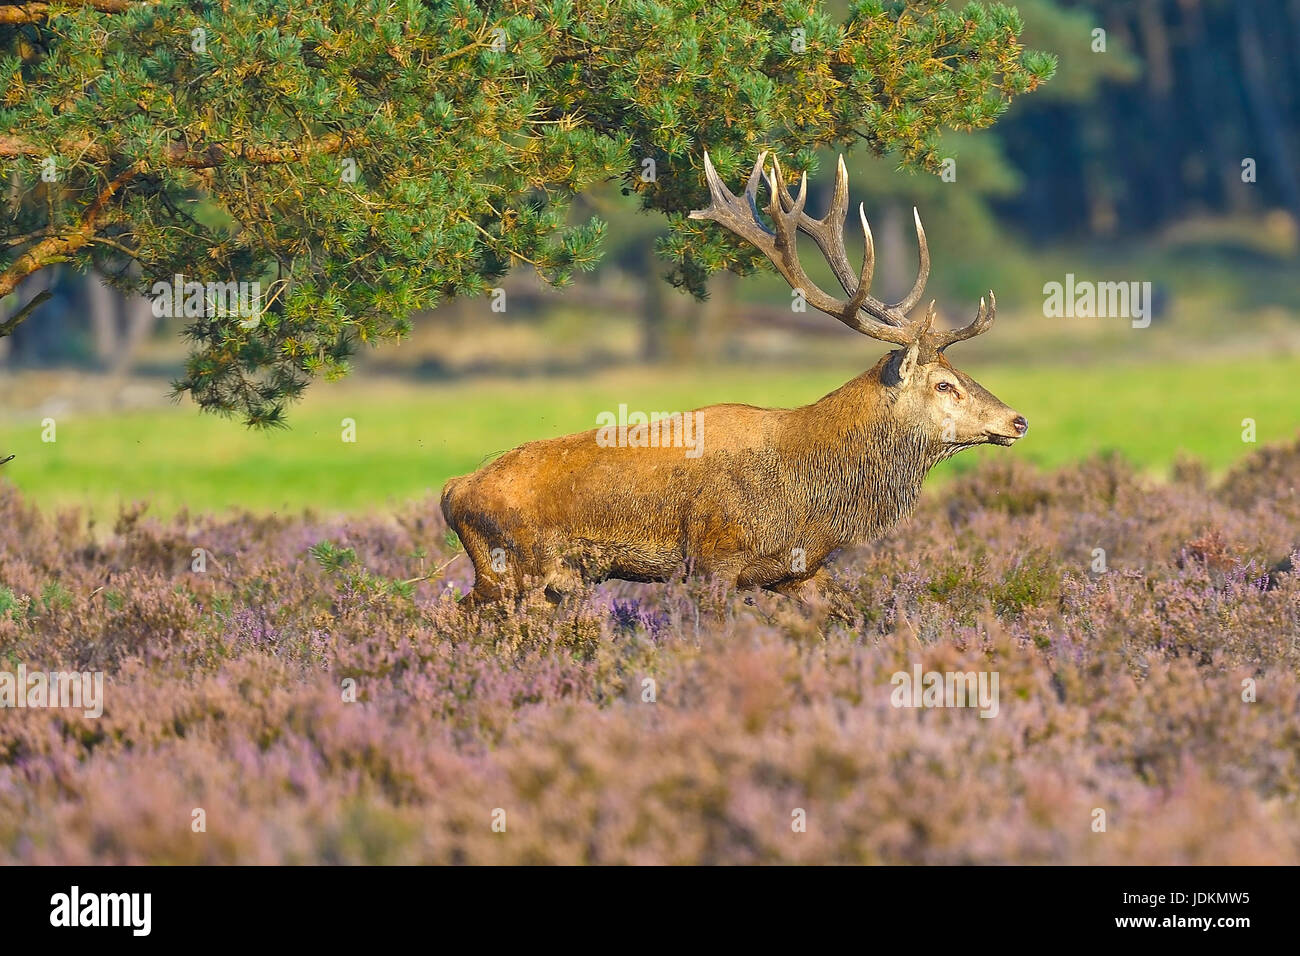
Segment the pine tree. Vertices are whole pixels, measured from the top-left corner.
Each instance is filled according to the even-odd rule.
[[[706,200],[700,165],[706,147],[726,180],[735,181],[761,148],[776,150],[792,174],[813,169],[817,147],[863,144],[919,167],[935,167],[941,130],[983,128],[1054,71],[1053,57],[1021,49],[1019,14],[1005,5],[972,3],[955,10],[936,0],[858,0],[840,20],[816,0],[425,0],[325,0],[306,6],[278,0],[203,1],[65,0],[0,6],[0,173],[10,189],[0,262],[0,296],[12,294],[23,278],[56,262],[98,269],[119,287],[147,293],[159,282],[259,282],[269,304],[255,321],[205,311],[187,326],[193,349],[177,389],[208,409],[272,426],[313,378],[341,376],[357,345],[405,335],[411,314],[454,296],[482,295],[513,266],[525,262],[557,286],[597,262],[604,228],[600,221],[568,222],[571,199],[594,184],[614,178],[672,225],[662,250],[676,265],[671,280],[700,296],[712,271],[754,269],[754,256],[720,231],[684,217]],[[33,312],[31,301],[0,328],[4,335]]]

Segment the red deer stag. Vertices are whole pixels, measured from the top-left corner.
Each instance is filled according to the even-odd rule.
[[[931,265],[924,232],[916,216],[921,268],[915,285],[901,301],[890,306],[868,294],[875,260],[872,234],[860,205],[866,255],[855,276],[843,246],[849,179],[841,157],[829,212],[818,221],[805,214],[807,175],[792,196],[775,159],[769,171],[761,153],[741,198],[728,191],[706,153],[704,163],[711,204],[690,217],[714,221],[756,246],[805,301],[864,335],[898,346],[865,372],[810,406],[775,410],[738,404],[717,405],[650,424],[636,423],[614,443],[610,427],[526,444],[444,487],[441,509],[474,563],[476,579],[469,606],[540,587],[552,601],[584,584],[609,579],[665,581],[682,572],[719,576],[739,587],[760,587],[805,600],[817,594],[839,614],[853,615],[845,593],[834,584],[823,562],[838,549],[881,536],[911,511],[929,469],[962,449],[985,443],[1010,445],[1026,433],[1026,420],[945,359],[946,347],[989,330],[996,310],[992,291],[969,326],[953,330],[935,330],[933,305],[914,321],[907,316],[921,298]],[[800,230],[818,245],[848,298],[840,299],[815,286],[800,264],[796,243]],[[757,189],[765,176],[770,192],[768,228],[758,214]]]

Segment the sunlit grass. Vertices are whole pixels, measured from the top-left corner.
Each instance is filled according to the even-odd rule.
[[[237,422],[199,414],[190,404],[116,415],[58,416],[55,443],[43,442],[40,420],[0,425],[0,452],[18,456],[1,473],[41,505],[81,506],[106,520],[122,502],[149,500],[157,513],[222,509],[356,511],[436,493],[448,477],[475,469],[485,458],[526,441],[594,427],[597,413],[623,404],[646,411],[682,410],[722,401],[784,406],[810,403],[858,372],[863,366],[787,369],[774,366],[617,369],[589,377],[420,384],[360,380],[313,387],[306,402],[292,410],[288,430],[252,433]],[[1113,449],[1152,473],[1163,473],[1180,452],[1196,456],[1218,471],[1255,447],[1242,441],[1243,419],[1255,419],[1259,443],[1291,438],[1300,426],[1300,405],[1293,396],[1299,366],[1293,357],[1153,365],[1129,364],[1091,367],[982,365],[966,369],[1031,421],[1028,437],[1012,449],[978,448],[941,467],[948,478],[986,456],[1014,455],[1043,466],[1055,466]],[[344,418],[356,422],[356,443],[342,441]]]

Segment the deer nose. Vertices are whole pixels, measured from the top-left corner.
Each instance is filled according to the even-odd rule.
[[[1022,416],[1018,416],[1013,420],[1012,424],[1019,436],[1023,436],[1027,431],[1027,420]]]

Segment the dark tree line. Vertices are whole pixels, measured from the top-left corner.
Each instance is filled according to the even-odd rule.
[[[1284,208],[1300,223],[1300,0],[1090,0],[1058,4],[1068,12],[1085,14],[1106,31],[1107,51],[1092,53],[1092,33],[1075,37],[1092,58],[1132,57],[1137,71],[1111,70],[1086,95],[1027,98],[998,128],[1009,161],[1023,173],[1023,190],[999,204],[999,213],[1037,238],[1113,234],[1137,235],[1190,215]],[[1063,69],[1058,91],[1068,89],[1068,65],[1080,59],[1062,50]],[[1243,161],[1253,160],[1255,182],[1243,182]],[[1031,41],[1034,17],[1025,11]]]

